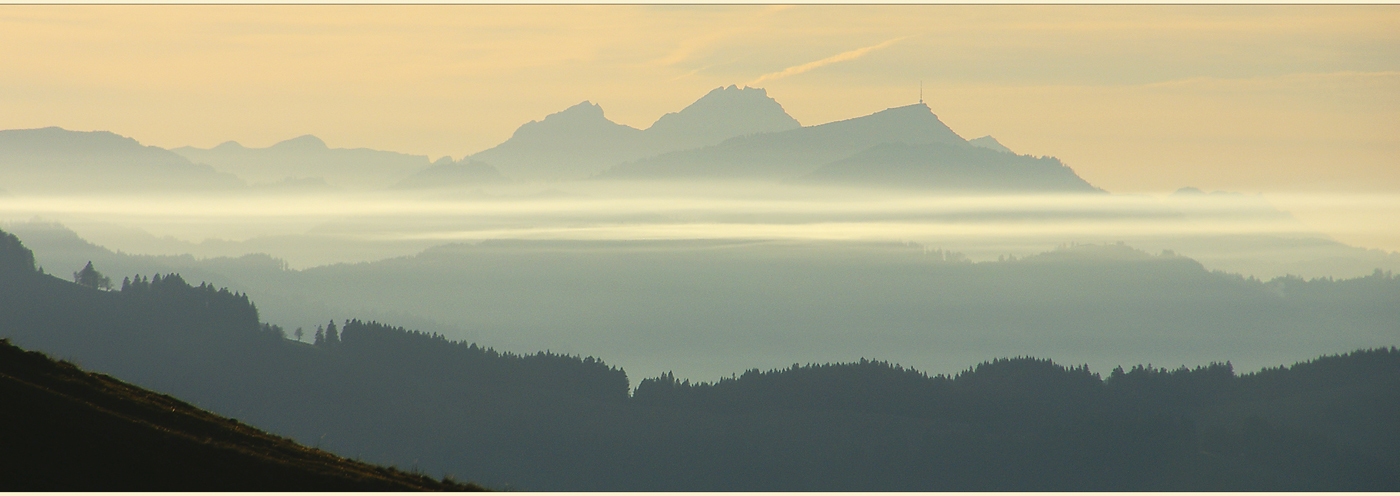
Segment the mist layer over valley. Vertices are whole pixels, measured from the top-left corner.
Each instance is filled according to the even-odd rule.
[[[112,276],[175,272],[254,295],[267,321],[308,330],[330,319],[376,319],[522,353],[542,350],[598,356],[644,377],[667,372],[702,381],[753,368],[877,358],[948,373],[988,356],[1038,355],[1102,367],[1136,363],[1182,364],[1229,360],[1255,368],[1392,341],[1398,336],[1386,294],[1312,298],[1304,288],[1355,288],[1400,267],[1400,254],[1342,244],[1277,207],[1274,195],[1210,192],[1184,187],[1169,195],[1116,195],[1093,186],[1055,157],[1019,155],[989,136],[965,141],[921,103],[821,125],[801,126],[761,89],[721,87],[643,131],[611,122],[589,101],[526,124],[499,146],[456,160],[363,149],[332,148],[311,135],[262,149],[230,142],[210,149],[149,147],[110,133],[80,133],[54,128],[0,132],[7,196],[0,197],[4,227],[37,249],[39,265],[60,273],[92,263]],[[1320,195],[1283,195],[1284,202],[1325,208],[1357,200]],[[1394,198],[1374,197],[1367,205],[1377,218],[1400,207]],[[1350,226],[1390,227],[1353,217]]]

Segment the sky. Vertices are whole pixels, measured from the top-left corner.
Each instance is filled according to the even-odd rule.
[[[920,94],[938,116],[966,139],[990,134],[1016,152],[1058,157],[1090,182],[1114,193],[1160,193],[1186,186],[1249,193],[1400,195],[1400,6],[1184,6],[953,6],[765,6],[279,5],[2,5],[0,20],[0,130],[54,126],[77,130],[108,130],[151,145],[211,147],[230,139],[256,148],[311,133],[335,147],[361,147],[457,158],[497,145],[520,125],[586,100],[600,104],[613,121],[644,129],[666,112],[678,111],[716,86],[761,86],[803,125],[814,125],[914,103]]]

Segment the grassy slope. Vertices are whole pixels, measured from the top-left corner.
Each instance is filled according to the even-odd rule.
[[[88,373],[67,362],[57,362],[40,353],[25,351],[0,339],[0,490],[131,491],[175,490],[182,491],[231,491],[472,490],[481,488],[352,461],[275,436],[191,406],[172,397],[144,390],[101,374]]]

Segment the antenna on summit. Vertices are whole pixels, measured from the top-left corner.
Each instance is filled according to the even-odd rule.
[[[920,80],[919,85],[919,103],[923,105],[922,88],[922,80]]]

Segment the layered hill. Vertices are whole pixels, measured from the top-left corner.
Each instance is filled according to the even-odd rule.
[[[37,352],[27,352],[0,338],[0,456],[0,491],[362,491],[481,490],[479,486],[438,480],[347,459],[268,434],[240,422],[204,411],[177,399],[128,384],[109,376],[87,372],[68,362],[59,362]]]
[[[225,190],[244,187],[243,181],[231,174],[222,173],[207,165],[197,164],[175,153],[158,147],[142,145],[134,139],[103,131],[83,132],[50,127],[38,129],[0,130],[0,185],[13,193],[75,193],[118,192],[126,194],[140,194],[157,192]]]
[[[0,334],[225,415],[345,455],[521,489],[574,490],[903,490],[1396,490],[1400,471],[1390,452],[1400,437],[1400,405],[1392,393],[1400,376],[1400,351],[1377,348],[1239,376],[1228,363],[1170,370],[1139,366],[1102,377],[1084,366],[1068,367],[1029,357],[991,360],[954,375],[933,375],[882,361],[799,365],[695,384],[666,374],[642,381],[630,396],[626,374],[597,360],[549,353],[514,355],[426,333],[356,319],[316,327],[312,344],[286,340],[278,327],[259,323],[257,310],[244,295],[188,284],[175,275],[130,278],[116,291],[102,291],[45,276],[34,269],[33,255],[12,237],[0,236]],[[997,280],[998,289],[1054,313],[1057,304],[1037,273],[1073,273],[1063,288],[1134,273],[1144,262],[1170,274],[1192,264],[1188,259],[1160,259],[1120,247],[1097,246],[995,266],[1015,278]],[[1359,292],[1338,293],[1330,281],[1288,283],[1277,288],[1287,298],[1303,297],[1314,309],[1367,295],[1379,301],[1393,301],[1397,282],[1388,275],[1350,282]],[[1205,299],[1222,299],[1236,283],[1190,276],[1147,283],[1205,293]],[[1148,298],[1114,286],[1098,288],[1100,305],[1119,306]],[[963,307],[980,295],[942,294]],[[825,254],[827,264],[844,255]]]
[[[664,115],[645,131],[612,122],[606,118],[600,105],[586,101],[537,121],[524,124],[506,141],[497,146],[474,154],[470,158],[494,165],[508,178],[527,181],[553,181],[586,178],[620,163],[667,152],[714,144],[736,136],[787,130],[800,126],[762,89],[731,86],[713,90],[681,111]]]
[[[296,186],[298,180],[318,179],[334,187],[352,189],[381,189],[431,166],[427,156],[360,148],[330,148],[320,139],[310,134],[282,141],[266,148],[250,148],[232,141],[207,149],[185,146],[170,151],[192,161],[208,165],[222,172],[231,173],[253,184],[281,184],[285,186]]]

